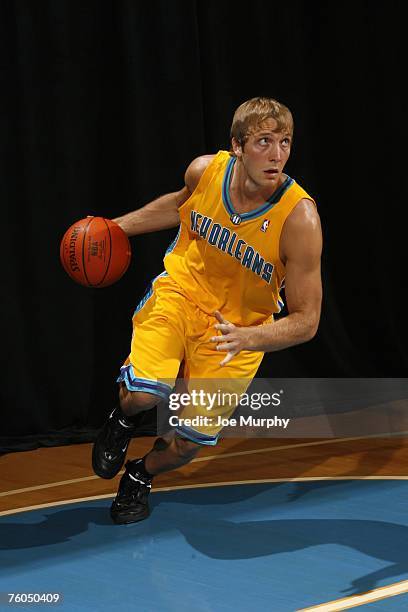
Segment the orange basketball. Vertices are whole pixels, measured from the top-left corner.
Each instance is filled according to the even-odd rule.
[[[79,284],[89,287],[100,288],[109,286],[119,280],[127,270],[131,257],[131,250],[128,238],[120,226],[111,220],[100,217],[87,217],[76,222],[67,230],[62,239],[60,247],[60,258],[63,266],[68,275]]]

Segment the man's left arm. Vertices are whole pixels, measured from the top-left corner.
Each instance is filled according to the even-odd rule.
[[[216,316],[219,322],[215,327],[222,332],[222,336],[216,336],[211,340],[217,343],[217,350],[227,352],[227,355],[220,365],[224,365],[242,350],[270,352],[279,350],[305,342],[313,338],[317,330],[320,317],[322,294],[320,263],[322,247],[322,235],[320,221],[315,205],[309,200],[305,199],[299,203],[286,220],[281,236],[280,251],[282,261],[285,266],[285,295],[289,314],[273,323],[259,326],[247,327],[237,327],[227,321],[217,311]]]

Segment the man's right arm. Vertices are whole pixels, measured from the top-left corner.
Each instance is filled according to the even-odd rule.
[[[134,211],[117,218],[113,219],[125,232],[129,236],[152,232],[172,228],[178,226],[180,222],[178,209],[191,195],[197,186],[200,179],[206,168],[215,156],[213,155],[206,155],[194,159],[190,164],[185,174],[185,185],[180,191],[169,193],[162,196]]]

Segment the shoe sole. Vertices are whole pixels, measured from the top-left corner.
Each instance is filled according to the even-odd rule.
[[[111,514],[111,518],[114,523],[119,525],[128,524],[139,522],[146,519],[150,516],[150,511],[147,511],[145,514],[136,516],[132,515],[115,516]]]

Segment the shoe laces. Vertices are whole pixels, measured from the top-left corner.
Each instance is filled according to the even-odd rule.
[[[141,475],[137,473],[135,477],[140,476],[140,481],[135,481],[130,478],[129,474],[127,474],[128,478],[124,482],[119,493],[120,498],[120,502],[129,503],[145,503],[150,492],[151,487],[151,483],[149,482],[144,483],[141,479]]]

